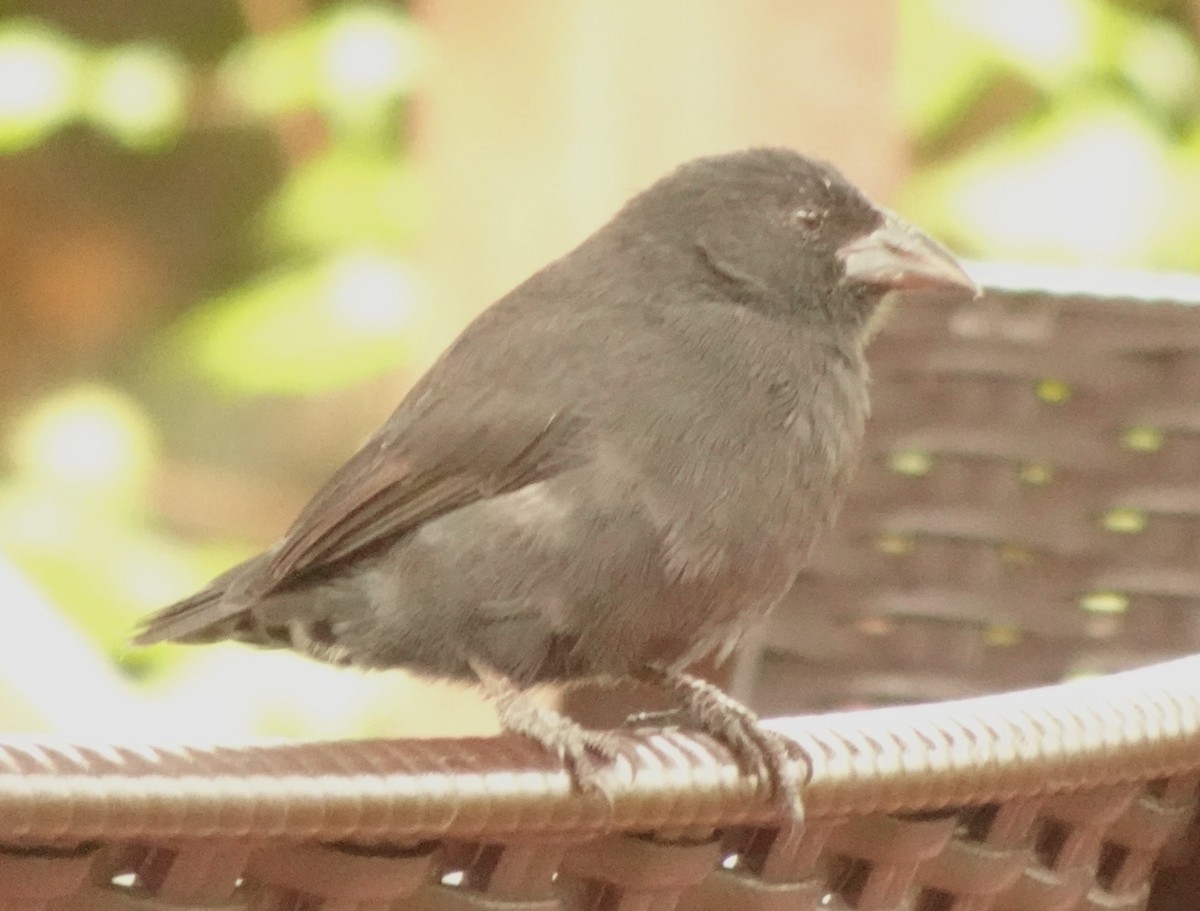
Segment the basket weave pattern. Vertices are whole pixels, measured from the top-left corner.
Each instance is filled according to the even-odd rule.
[[[700,734],[629,732],[609,799],[576,793],[558,762],[521,738],[350,742],[243,747],[88,745],[16,736],[0,740],[0,908],[4,911],[156,911],[203,908],[266,911],[399,911],[409,909],[545,911],[787,911],[816,908],[921,911],[1183,908],[1200,907],[1200,829],[1195,822],[1200,771],[1200,657],[1100,676],[1197,649],[1200,583],[1200,310],[1127,301],[996,293],[965,307],[906,301],[873,349],[876,413],[860,480],[836,533],[739,674],[738,690],[770,713],[869,703],[886,707],[778,719],[770,724],[809,756],[805,825],[781,824],[759,781],[739,772],[725,748]],[[1038,682],[1050,687],[985,696]]]
[[[888,327],[871,347],[875,407],[868,448],[843,515],[785,608],[776,612],[760,659],[740,693],[766,714],[846,705],[925,701],[1009,689],[1136,666],[1200,649],[1200,308],[1175,304],[1029,292],[994,293],[958,308],[915,299],[896,307]]]

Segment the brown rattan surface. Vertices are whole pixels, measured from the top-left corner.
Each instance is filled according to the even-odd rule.
[[[1200,650],[1200,313],[1196,280],[1124,277],[1000,274],[995,278],[1018,287],[959,307],[917,298],[903,302],[871,349],[874,410],[866,452],[845,511],[787,604],[774,615],[758,659],[741,668],[738,693],[767,714],[846,705],[925,701],[1055,682],[1080,674],[1108,672]],[[1054,292],[1018,289],[1033,283],[1057,285]]]
[[[684,733],[629,735],[629,760],[618,765],[612,802],[572,792],[566,773],[533,745],[518,738],[284,745],[240,748],[83,746],[21,738],[0,742],[0,894],[7,908],[251,908],[259,909],[508,908],[811,908],[831,899],[853,908],[995,908],[1138,907],[1146,901],[1156,861],[1168,851],[1186,858],[1200,765],[1200,658],[1069,685],[945,704],[798,717],[773,723],[813,758],[804,828],[782,827],[754,779],[742,776],[718,744]]]
[[[520,738],[269,745],[252,747],[80,744],[23,737],[0,738],[0,909],[59,911],[210,908],[274,911],[441,909],[778,911],[823,908],[951,911],[1200,907],[1200,830],[1195,823],[1200,769],[1200,658],[1186,658],[1103,677],[1093,675],[1196,650],[1200,497],[1200,312],[1174,304],[1033,292],[995,293],[966,307],[907,301],[874,347],[876,416],[860,483],[835,534],[789,605],[740,669],[737,686],[768,711],[794,713],[798,706],[909,702],[1049,682],[1046,688],[942,702],[793,717],[771,722],[812,758],[804,827],[781,823],[756,780],[740,773],[719,743],[684,732],[630,733],[610,799],[575,793],[559,763]]]

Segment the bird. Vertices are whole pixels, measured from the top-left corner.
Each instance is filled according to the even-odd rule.
[[[662,686],[677,698],[681,715],[727,744],[744,767],[764,776],[781,802],[795,809],[800,802],[787,748],[744,705],[686,669],[707,654],[724,655],[787,594],[844,500],[862,444],[869,407],[866,347],[895,291],[977,295],[976,286],[946,248],[867,197],[831,165],[786,148],[752,148],[688,161],[631,198],[606,225],[483,310],[413,386],[390,417],[314,496],[278,541],[192,595],[142,620],[134,643],[237,641],[260,647],[292,649],[323,661],[366,669],[404,668],[429,677],[475,681],[494,699],[502,729],[530,737],[562,758],[583,790],[603,789],[603,770],[619,753],[612,732],[591,730],[529,699],[530,686],[628,678]]]

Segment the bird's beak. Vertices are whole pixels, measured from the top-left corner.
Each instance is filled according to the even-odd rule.
[[[872,232],[853,239],[838,249],[837,254],[842,263],[847,280],[902,291],[937,291],[978,296],[979,288],[947,250],[913,227],[890,213],[885,213],[884,223]]]

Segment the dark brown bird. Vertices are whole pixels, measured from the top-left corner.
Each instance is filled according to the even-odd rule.
[[[377,433],[336,473],[274,547],[218,577],[206,589],[146,619],[136,642],[234,640],[302,651],[322,660],[368,668],[404,667],[433,676],[480,679],[495,696],[504,727],[530,735],[569,760],[582,784],[594,784],[596,754],[610,755],[606,737],[532,705],[519,692],[531,684],[629,676],[655,680],[679,692],[684,711],[770,777],[787,800],[795,796],[780,747],[741,705],[681,670],[710,651],[728,649],[787,592],[845,494],[869,411],[864,345],[886,292],[921,289],[973,294],[974,286],[948,252],[869,200],[831,167],[783,149],[759,149],[691,161],[635,197],[606,226],[483,312],[416,385]]]

